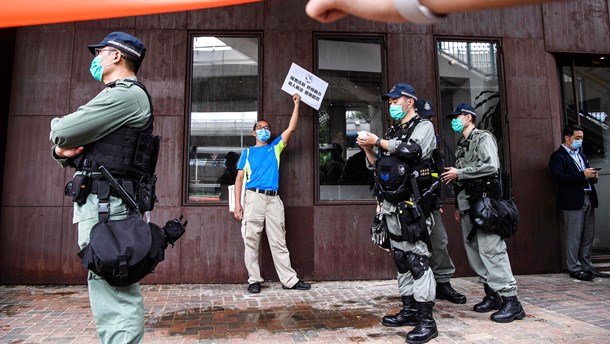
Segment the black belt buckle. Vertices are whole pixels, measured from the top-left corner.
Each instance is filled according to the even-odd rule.
[[[270,190],[266,190],[255,188],[248,188],[247,190],[253,191],[255,192],[269,196],[276,196],[278,193],[278,191]]]

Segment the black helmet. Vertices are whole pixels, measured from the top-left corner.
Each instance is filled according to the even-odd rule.
[[[469,214],[472,223],[475,228],[480,229],[487,231],[493,231],[497,229],[499,224],[499,216],[497,211],[494,206],[492,198],[487,197],[481,197],[470,204]]]
[[[402,161],[410,165],[415,164],[419,162],[422,156],[422,149],[420,145],[414,141],[410,140],[410,141],[399,144],[396,150],[396,156]]]

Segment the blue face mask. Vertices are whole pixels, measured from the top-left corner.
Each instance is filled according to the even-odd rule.
[[[257,130],[256,131],[256,136],[258,140],[262,142],[266,142],[270,137],[270,131],[265,129],[259,129]]]
[[[389,110],[390,116],[395,120],[399,121],[405,117],[406,113],[406,112],[402,110],[402,105],[390,105]]]
[[[577,150],[579,150],[582,146],[582,144],[583,140],[573,140],[571,145],[572,149]]]
[[[451,122],[451,126],[454,131],[458,133],[461,133],[464,127],[464,125],[461,120],[462,119],[457,118],[453,118]]]
[[[90,72],[93,78],[98,81],[102,81],[104,66],[101,65],[102,61],[102,57],[103,56],[99,55],[93,59],[91,63]]]

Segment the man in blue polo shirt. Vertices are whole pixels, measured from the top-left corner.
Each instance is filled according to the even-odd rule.
[[[291,266],[289,252],[286,245],[285,232],[284,206],[278,194],[280,155],[296,129],[299,113],[300,96],[296,93],[293,97],[294,109],[288,127],[284,132],[270,143],[270,124],[264,120],[259,121],[254,125],[253,134],[256,139],[256,145],[244,150],[237,167],[238,172],[235,183],[235,200],[241,200],[241,188],[245,178],[246,186],[244,207],[237,201],[235,205],[234,214],[235,218],[242,221],[242,236],[245,246],[245,253],[244,258],[249,277],[248,293],[259,293],[263,279],[260,274],[259,259],[259,249],[262,232],[265,227],[276,271],[284,289],[309,290],[311,285],[301,281]]]

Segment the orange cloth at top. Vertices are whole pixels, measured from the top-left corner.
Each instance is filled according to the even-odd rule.
[[[87,20],[111,18],[191,10],[256,2],[262,0],[94,0],[0,0],[0,28],[9,27]]]

